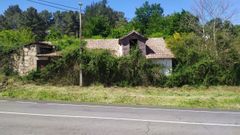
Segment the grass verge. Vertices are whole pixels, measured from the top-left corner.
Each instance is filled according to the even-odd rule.
[[[61,87],[44,85],[39,86],[37,85],[30,84],[26,85],[23,85],[11,87],[0,93],[0,98],[9,98],[25,100],[55,101],[80,102],[90,103],[111,104],[141,105],[160,106],[187,108],[200,108],[223,109],[240,110],[240,87],[236,87],[220,86],[206,88],[204,87],[193,88],[195,87],[169,88],[142,87],[127,88],[113,87],[107,88],[100,86],[83,87],[83,88],[67,86]]]

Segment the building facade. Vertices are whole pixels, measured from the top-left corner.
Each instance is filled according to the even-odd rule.
[[[153,62],[153,63],[162,65],[163,69],[162,71],[165,75],[169,75],[172,71],[174,55],[166,46],[166,44],[163,38],[147,38],[135,31],[134,31],[119,39],[86,39],[87,44],[86,47],[90,49],[104,49],[109,50],[113,54],[119,57],[127,55],[130,53],[131,48],[139,48],[145,57]],[[55,46],[54,46],[47,42],[35,42],[37,43],[32,43],[24,46],[23,48],[19,50],[18,54],[13,55],[14,62],[13,65],[14,68],[21,76],[26,75],[30,72],[34,70],[40,69],[44,67],[52,61],[50,60],[60,57],[59,53],[56,52]]]
[[[119,39],[87,39],[87,48],[92,49],[105,49],[109,50],[114,54],[117,56],[122,57],[120,56],[128,55],[131,49],[137,46],[141,51],[146,58],[150,60],[154,63],[159,64],[163,66],[163,68],[162,72],[166,75],[167,75],[171,74],[173,66],[174,55],[173,54],[167,47],[165,40],[162,38],[147,38],[135,31],[134,31]]]
[[[51,59],[52,59],[59,56],[56,51],[54,46],[49,43],[45,42],[35,42],[37,43],[33,43],[23,46],[23,48],[18,50],[19,51],[12,56],[14,61],[13,62],[13,67],[15,71],[19,73],[20,77],[21,76],[27,75],[30,72],[34,70],[40,69],[44,67],[48,64],[50,63]]]

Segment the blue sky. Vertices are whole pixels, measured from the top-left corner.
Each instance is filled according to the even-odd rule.
[[[174,12],[180,11],[183,9],[190,11],[192,10],[194,0],[147,0],[151,3],[160,3],[161,5],[164,9],[164,14],[170,14]],[[110,6],[115,10],[124,12],[126,17],[130,20],[134,15],[136,7],[137,8],[141,6],[146,0],[108,0]],[[57,9],[33,3],[26,0],[0,0],[0,14],[1,14],[7,9],[9,5],[13,5],[17,4],[24,10],[29,7],[32,6],[36,8],[40,11],[46,9],[50,11],[56,11]],[[47,0],[56,3],[58,3],[69,6],[78,8],[78,4],[77,6],[79,0]],[[82,0],[84,6],[88,5],[94,2],[98,2],[100,0]],[[235,24],[236,23],[240,24],[240,15],[233,20]],[[235,5],[240,5],[240,1],[238,0],[237,0]],[[226,0],[229,1],[233,1],[231,0]],[[39,0],[34,0],[37,1]]]

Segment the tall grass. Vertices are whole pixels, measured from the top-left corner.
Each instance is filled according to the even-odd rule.
[[[23,86],[13,87],[8,89],[0,94],[0,98],[8,98],[28,100],[58,101],[74,102],[83,103],[81,102],[90,103],[117,104],[136,105],[164,106],[170,107],[203,108],[231,109],[240,110],[240,87],[219,86],[206,88],[207,87],[200,87],[196,88],[192,87],[172,88],[139,87],[124,88],[116,87],[110,87],[96,86],[86,87],[82,88],[69,86],[63,87],[52,86],[22,85]]]

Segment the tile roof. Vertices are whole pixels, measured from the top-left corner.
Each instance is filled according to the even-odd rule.
[[[175,58],[173,54],[170,50],[169,48],[168,50],[165,40],[162,38],[149,38],[146,43],[147,47],[147,48],[152,49],[148,52],[147,53],[146,58],[150,58],[148,59],[153,58]]]
[[[146,58],[149,59],[169,58],[174,58],[174,56],[172,52],[167,47],[165,42],[163,38],[149,38],[146,43],[147,53]],[[118,39],[88,39],[84,40],[87,42],[87,48],[92,49],[105,49],[109,50],[115,54],[115,55],[119,56],[119,52],[120,46],[118,41],[120,40]]]
[[[86,47],[90,49],[105,49],[109,50],[115,54],[116,55],[118,55],[118,53],[120,45],[118,43],[118,39],[86,39],[85,41],[87,42],[87,46]]]

